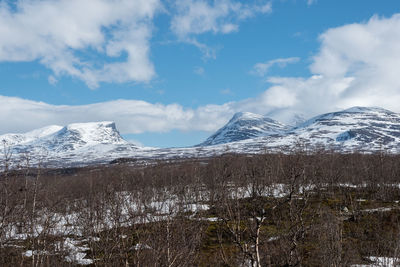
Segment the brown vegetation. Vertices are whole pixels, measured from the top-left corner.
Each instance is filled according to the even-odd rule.
[[[354,264],[368,264],[370,256],[400,258],[400,156],[381,154],[340,154],[320,151],[311,153],[248,155],[226,155],[214,158],[171,162],[154,162],[148,166],[124,162],[112,165],[60,170],[24,168],[10,171],[5,161],[0,179],[0,266],[58,266],[88,263],[97,266],[350,266]]]

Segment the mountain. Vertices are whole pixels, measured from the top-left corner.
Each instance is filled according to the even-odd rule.
[[[63,127],[55,125],[51,125],[53,126],[49,126],[34,130],[26,133],[18,134],[8,134],[0,135],[0,141],[2,141],[6,143],[6,145],[12,146],[26,144],[37,140],[41,138],[52,134],[62,129]]]
[[[48,150],[60,152],[71,151],[91,146],[102,144],[128,144],[120,135],[113,122],[98,122],[96,123],[78,123],[67,125],[58,131],[47,136],[42,137],[34,142],[33,145],[46,147]]]
[[[113,122],[97,122],[95,123],[75,123],[63,127],[55,125],[42,128],[23,134],[6,134],[0,136],[0,140],[5,141],[7,145],[8,145],[22,149],[26,147],[27,151],[30,148],[34,149],[38,147],[41,147],[53,152],[62,152],[75,150],[87,146],[91,146],[99,144],[123,144],[127,143],[120,135]]]
[[[6,142],[4,144],[12,149],[14,158],[21,163],[22,159],[25,155],[32,158],[37,163],[39,159],[48,162],[55,162],[59,161],[70,162],[94,162],[103,161],[110,157],[110,153],[115,155],[136,149],[136,147],[123,139],[118,131],[114,122],[93,122],[91,123],[78,123],[70,124],[64,127],[55,125],[38,129],[24,134],[10,134],[0,135],[0,141]]]
[[[391,152],[400,153],[400,114],[396,113],[380,108],[353,107],[342,111],[319,115],[284,133],[276,136],[270,136],[248,140],[249,141],[236,144],[237,150],[244,151],[255,151],[257,147],[261,147],[276,150],[291,149],[297,146],[313,147],[320,146],[334,149],[344,152],[354,151],[369,152],[385,150]]]
[[[6,134],[0,136],[0,141],[4,139],[13,151],[13,164],[23,164],[25,155],[29,156],[32,164],[40,164],[50,167],[70,166],[106,163],[119,158],[131,158],[143,160],[154,159],[178,159],[194,157],[205,157],[219,155],[227,152],[240,153],[288,152],[299,147],[307,149],[322,147],[345,153],[355,151],[370,153],[383,150],[392,153],[400,153],[400,114],[380,108],[353,107],[342,111],[319,115],[295,127],[290,128],[278,122],[260,115],[249,113],[238,113],[224,126],[203,143],[197,146],[184,148],[154,148],[138,147],[124,140],[119,133],[114,123],[110,122],[83,123],[71,124],[64,127],[58,126],[51,126],[39,129],[23,134]]]
[[[240,112],[235,114],[229,122],[215,133],[209,137],[206,141],[196,146],[206,146],[222,144],[264,136],[282,133],[288,129],[288,127],[276,121],[266,117],[260,115],[247,112]]]
[[[313,118],[293,130],[294,134],[300,138],[323,141],[334,144],[336,144],[350,148],[376,149],[380,148],[392,149],[399,148],[400,142],[400,114],[396,113],[380,108],[353,107],[342,111],[324,114]]]

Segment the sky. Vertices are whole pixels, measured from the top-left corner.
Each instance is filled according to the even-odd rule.
[[[171,147],[188,146],[200,143],[224,124],[237,112],[245,111],[265,115],[287,124],[293,124],[297,115],[307,118],[323,113],[335,111],[355,106],[377,106],[400,113],[400,1],[392,0],[152,0],[0,0],[0,134],[25,132],[49,125],[64,125],[77,122],[114,121],[121,134],[128,140],[142,146]]]

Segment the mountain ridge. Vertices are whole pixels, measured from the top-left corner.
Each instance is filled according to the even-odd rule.
[[[6,143],[5,144],[13,147],[18,153],[37,152],[40,150],[50,152],[63,153],[78,150],[85,147],[103,144],[125,145],[129,143],[123,139],[118,131],[114,122],[106,121],[101,122],[77,123],[69,124],[63,127],[56,125],[45,127],[21,134],[10,134],[0,135],[0,140]]]
[[[234,114],[227,124],[222,127],[218,130],[205,141],[195,146],[205,146],[222,144],[237,141],[269,135],[281,133],[289,129],[289,127],[279,122],[267,117],[261,115],[248,112],[239,112]]]
[[[0,136],[0,140],[7,138],[13,142],[12,149],[16,162],[29,152],[34,160],[39,155],[45,155],[40,159],[47,162],[50,166],[64,166],[106,163],[119,158],[152,159],[178,159],[194,157],[209,157],[226,153],[240,153],[247,154],[271,152],[280,152],[289,153],[300,146],[304,149],[312,149],[318,147],[322,147],[345,153],[354,152],[373,153],[379,151],[385,151],[391,153],[400,153],[400,114],[380,108],[353,107],[345,110],[318,115],[295,127],[291,128],[271,119],[261,115],[243,112],[235,114],[230,121],[207,139],[211,142],[201,145],[183,148],[154,148],[138,147],[128,142],[121,137],[114,122],[103,122],[76,124],[71,124],[64,127],[58,126],[49,126],[23,134],[8,134]]]

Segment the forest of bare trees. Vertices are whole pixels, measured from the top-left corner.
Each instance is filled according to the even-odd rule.
[[[341,154],[324,151],[310,153],[243,155],[229,154],[212,158],[175,161],[130,162],[82,168],[48,169],[29,165],[29,159],[24,167],[9,169],[10,155],[4,154],[0,181],[0,266],[72,266],[76,265],[113,266],[347,266],[366,265],[384,259],[394,266],[400,256],[400,156],[384,154]]]

